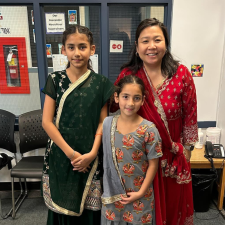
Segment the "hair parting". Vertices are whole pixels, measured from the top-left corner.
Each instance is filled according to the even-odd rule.
[[[134,75],[128,75],[124,77],[118,82],[118,84],[116,86],[115,92],[116,92],[118,96],[121,92],[123,88],[126,84],[135,84],[139,85],[139,87],[141,91],[143,96],[145,95],[145,89],[144,82],[138,77]]]

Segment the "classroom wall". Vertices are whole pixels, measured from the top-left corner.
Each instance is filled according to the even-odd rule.
[[[223,52],[222,66],[221,71],[220,82],[219,97],[218,101],[217,118],[217,126],[221,129],[221,133],[220,142],[225,148],[225,47],[224,45]],[[225,37],[224,39],[224,44],[225,42]]]
[[[30,40],[28,25],[28,21],[27,8],[26,6],[3,6],[5,7],[0,7],[1,13],[2,17],[3,15],[3,20],[1,20],[0,24],[0,28],[6,28],[10,30],[10,33],[6,33],[1,29],[0,30],[0,37],[25,37],[26,41],[26,48],[27,54],[28,68],[30,68],[32,64],[31,59]],[[19,20],[19,25],[18,23]]]
[[[41,109],[40,92],[38,74],[36,71],[35,73],[29,72],[29,77],[30,93],[28,94],[0,94],[0,108],[10,112],[18,116],[24,113],[34,110]]]
[[[39,82],[37,70],[33,73],[29,68],[32,68],[30,38],[28,23],[28,19],[27,8],[26,6],[3,6],[5,7],[0,7],[0,11],[2,16],[3,16],[3,20],[0,20],[0,37],[25,37],[26,43],[27,62],[28,66],[29,75],[30,94],[0,94],[0,104],[1,108],[10,112],[18,116],[23,113],[42,108],[41,107]],[[1,28],[5,28],[9,29],[10,33],[5,33]]]
[[[195,77],[194,80],[197,92],[198,110],[198,121],[216,121],[217,115],[218,92],[220,87],[220,80],[222,60],[225,31],[225,27],[224,23],[225,19],[225,0],[197,0],[174,0],[173,3],[172,22],[171,29],[171,51],[181,62],[187,66],[190,71],[191,67],[191,64],[204,64],[204,68],[203,77]]]

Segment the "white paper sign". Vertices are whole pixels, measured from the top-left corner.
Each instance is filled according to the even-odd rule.
[[[54,72],[57,71],[65,70],[68,63],[68,61],[67,56],[65,56],[61,54],[52,54],[53,66],[53,70]],[[90,58],[92,61],[92,67],[96,74],[97,72],[98,74],[98,54],[94,54],[93,56],[90,56]]]
[[[65,28],[65,14],[63,13],[45,13],[46,27],[46,33],[49,34],[62,34],[64,32]]]
[[[110,52],[122,53],[123,51],[123,41],[115,40],[110,40]]]
[[[96,74],[97,72],[98,74],[98,54],[93,54],[95,55],[90,56],[90,58],[92,62],[92,67]]]
[[[53,65],[53,69],[54,73],[56,71],[60,71],[65,70],[68,63],[67,56],[65,56],[61,54],[54,54],[52,55]]]

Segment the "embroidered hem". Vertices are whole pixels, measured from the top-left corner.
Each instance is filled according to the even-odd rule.
[[[118,195],[117,195],[109,197],[102,197],[101,200],[102,198],[102,203],[105,204],[111,204],[117,201],[123,200],[122,199],[120,194]],[[123,194],[122,195],[123,197],[127,197],[127,195]]]
[[[188,217],[187,216],[184,222],[184,225],[193,225],[194,224],[193,219],[193,215],[192,215]]]
[[[86,198],[84,208],[87,209],[94,211],[102,210],[101,209],[102,205],[101,198],[102,192],[101,187],[100,180],[92,180],[88,193],[87,197]]]
[[[47,174],[43,174],[42,178],[43,186],[43,195],[46,206],[51,210],[57,213],[73,216],[80,216],[82,213],[84,209],[85,201],[89,191],[93,177],[98,165],[98,157],[97,157],[91,170],[87,180],[85,188],[83,194],[80,207],[80,212],[78,213],[65,209],[59,206],[55,203],[53,201],[51,197],[49,179],[49,175]]]
[[[186,184],[192,181],[191,175],[189,171],[184,169],[180,172],[177,175],[177,166],[174,165],[174,163],[170,165],[168,164],[167,159],[165,159],[161,161],[162,174],[164,177],[168,177],[175,178],[177,183],[180,184]]]

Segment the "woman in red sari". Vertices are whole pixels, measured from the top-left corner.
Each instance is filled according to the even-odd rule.
[[[166,27],[160,22],[156,18],[143,20],[139,25],[136,31],[136,39],[134,47],[131,54],[131,58],[129,62],[122,66],[122,70],[115,83],[116,85],[120,79],[126,75],[133,74],[141,78],[144,82],[147,91],[144,104],[139,111],[139,114],[146,119],[154,123],[159,131],[162,141],[163,157],[160,158],[160,165],[154,180],[156,221],[156,225],[193,225],[193,204],[190,159],[191,154],[190,147],[198,140],[197,129],[197,106],[195,86],[191,75],[186,67],[174,60],[169,50],[169,40]],[[116,111],[117,107],[114,103],[111,108],[111,111]]]

